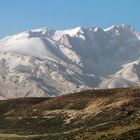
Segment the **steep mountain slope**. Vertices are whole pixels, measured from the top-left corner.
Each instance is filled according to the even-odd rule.
[[[139,87],[140,85],[140,61],[138,58],[138,60],[127,64],[123,66],[123,68],[119,71],[113,75],[112,76],[112,77],[106,80],[101,83],[100,87],[109,88],[124,87],[130,87],[128,86]]]
[[[81,92],[58,97],[48,98],[24,98],[4,100],[0,101],[0,139],[11,140],[51,140],[49,139],[58,140],[96,140],[127,140],[125,139],[134,140],[139,140],[140,138],[140,89],[132,88],[134,89],[121,89],[99,90],[89,90]]]
[[[135,87],[140,85],[139,79],[140,75],[139,70],[139,64],[136,64],[137,68],[133,68],[135,63],[135,62],[139,61],[140,51],[140,35],[129,25],[124,24],[120,25],[116,25],[106,29],[96,28],[92,28],[84,29],[86,28],[79,27],[72,29],[60,31],[53,30],[46,28],[32,30],[25,32],[12,36],[7,37],[0,40],[0,99],[8,98],[21,97],[28,96],[26,97],[33,96],[37,97],[40,96],[55,96],[65,94],[70,92],[79,91],[83,89],[96,88],[104,88],[127,87]]]

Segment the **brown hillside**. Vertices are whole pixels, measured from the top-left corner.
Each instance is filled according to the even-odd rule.
[[[132,88],[134,89],[121,89],[99,90],[94,90],[84,91],[77,93],[67,95],[53,98],[26,98],[12,99],[0,101],[0,138],[5,138],[5,140],[11,138],[11,134],[19,134],[16,136],[12,139],[27,139],[50,140],[50,138],[56,140],[72,140],[70,139],[77,140],[108,140],[112,139],[121,140],[126,140],[126,138],[130,140],[140,139],[140,89]],[[1,134],[9,134],[9,138],[8,138]]]

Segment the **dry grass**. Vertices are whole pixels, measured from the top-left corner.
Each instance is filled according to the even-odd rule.
[[[140,126],[140,89],[136,89],[122,89],[100,90],[94,90],[84,91],[77,93],[58,97],[54,98],[24,98],[0,101],[0,133],[19,134],[29,135],[30,134],[38,134],[41,136],[46,134],[45,139],[49,138],[50,136],[54,138],[70,139],[74,139],[81,140],[86,138],[89,139],[112,139],[116,137],[123,137],[132,133],[137,137]],[[133,140],[133,136],[130,140]]]

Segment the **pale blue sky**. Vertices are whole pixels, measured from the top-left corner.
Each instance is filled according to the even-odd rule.
[[[15,34],[19,32],[24,31],[30,29],[45,27],[51,28],[54,29],[63,29],[80,26],[87,27],[94,27],[96,26],[105,28],[114,24],[118,24],[125,23],[131,24],[138,31],[140,31],[140,0],[0,0],[0,37]]]

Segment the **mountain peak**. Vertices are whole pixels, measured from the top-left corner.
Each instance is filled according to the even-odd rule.
[[[84,30],[84,28],[79,26],[79,27],[74,28],[66,30],[63,31],[68,33],[66,34],[69,34],[71,36],[75,35],[79,33],[84,33],[85,28]]]
[[[78,27],[70,29],[62,30],[53,30],[46,28],[36,29],[28,31],[12,36],[0,40],[0,86],[1,92],[0,99],[3,97],[7,98],[11,97],[36,96],[55,96],[84,89],[93,88],[106,88],[125,87],[140,86],[140,80],[139,82],[140,72],[140,66],[139,62],[133,69],[133,62],[139,58],[140,54],[140,40],[132,30],[132,26],[125,24],[115,25],[105,30],[101,28],[86,28]],[[20,90],[24,88],[24,90]]]
[[[126,30],[132,32],[134,32],[134,29],[131,25],[127,24],[120,24],[118,25],[114,25],[108,28],[104,29],[104,31],[109,32],[119,30]]]

